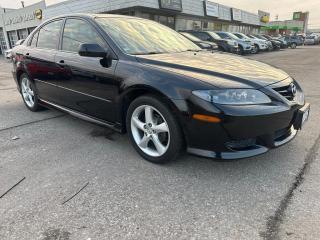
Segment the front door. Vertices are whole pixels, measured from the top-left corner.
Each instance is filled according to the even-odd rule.
[[[108,67],[103,64],[102,58],[83,57],[78,54],[79,46],[84,43],[95,43],[107,49],[108,45],[91,24],[84,20],[75,18],[71,18],[66,20],[62,38],[61,50],[55,55],[55,61],[60,70],[58,79],[54,84],[61,89],[61,95],[58,104],[87,115],[111,122],[115,122],[115,107],[113,103],[118,93],[119,86],[114,74],[117,63],[116,59],[112,62],[112,66]]]

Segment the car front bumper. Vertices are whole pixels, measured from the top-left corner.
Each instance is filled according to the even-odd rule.
[[[188,120],[184,119],[183,129],[185,134],[189,153],[204,157],[222,159],[237,159],[250,157],[262,154],[270,150],[281,146],[291,141],[297,134],[300,128],[297,123],[298,120],[301,121],[301,116],[300,112],[310,109],[310,104],[287,106],[279,106],[269,107],[261,110],[261,106],[239,106],[229,107],[220,112],[216,109],[210,113],[210,106],[203,104],[204,108],[200,110],[195,107],[200,105],[196,104],[191,111],[194,113],[199,112],[204,112],[209,115],[214,115],[222,118],[222,123],[215,123],[203,122],[196,120],[189,116]]]

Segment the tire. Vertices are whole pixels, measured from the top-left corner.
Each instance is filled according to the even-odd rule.
[[[129,106],[126,118],[126,126],[132,144],[137,152],[145,159],[150,162],[158,164],[162,164],[175,159],[179,156],[183,148],[184,142],[182,132],[178,122],[166,104],[161,101],[156,97],[152,95],[145,95],[134,100]]]
[[[290,47],[293,49],[296,49],[297,48],[297,44],[295,43],[291,43]]]
[[[258,54],[260,49],[259,50],[259,46],[256,44],[255,43],[254,48],[252,51],[253,54]]]
[[[244,55],[244,50],[242,46],[239,46],[239,55]]]
[[[42,110],[43,110],[43,107],[39,105],[39,100],[37,92],[34,84],[33,81],[32,82],[27,74],[22,74],[20,77],[19,84],[20,82],[21,95],[25,105],[30,111],[35,112]]]

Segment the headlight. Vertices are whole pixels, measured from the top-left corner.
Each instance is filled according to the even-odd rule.
[[[236,41],[228,40],[227,41],[228,45],[234,46],[238,46],[237,42]]]
[[[207,90],[193,91],[192,94],[206,101],[218,104],[227,105],[244,105],[259,104],[263,104],[270,103],[271,99],[266,95],[260,91],[252,89],[227,89],[223,90]]]

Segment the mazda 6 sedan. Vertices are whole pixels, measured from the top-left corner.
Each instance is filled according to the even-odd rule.
[[[301,87],[296,81],[283,71],[265,64],[224,53],[203,51],[193,43],[178,33],[153,21],[126,16],[108,15],[92,15],[76,14],[57,17],[45,22],[32,32],[23,44],[13,49],[13,75],[26,107],[32,111],[37,111],[44,107],[53,107],[94,123],[109,127],[121,133],[128,133],[133,146],[140,155],[147,160],[156,163],[162,163],[177,158],[182,151],[205,157],[225,159],[252,157],[287,143],[294,138],[309,116],[310,106],[305,100]]]

